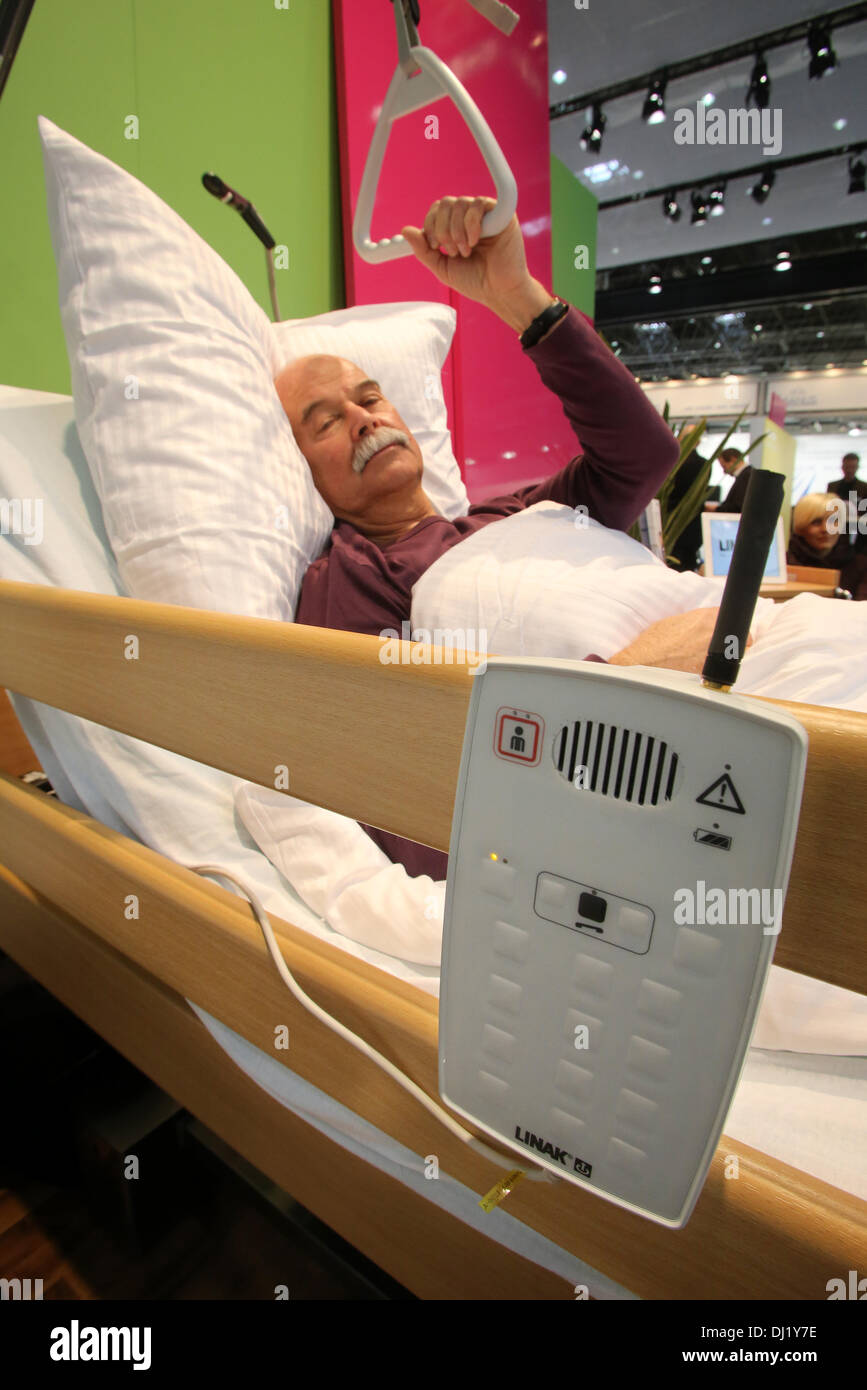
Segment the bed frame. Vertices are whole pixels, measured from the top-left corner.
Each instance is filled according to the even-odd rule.
[[[185,1002],[190,998],[244,1037],[420,1155],[437,1154],[441,1169],[482,1194],[496,1181],[496,1169],[456,1140],[385,1074],[299,1007],[277,976],[252,913],[236,895],[7,775],[0,775],[0,948],[232,1147],[399,1282],[424,1299],[575,1299],[582,1260],[646,1299],[825,1299],[827,1280],[864,1265],[867,1203],[724,1136],[691,1221],[672,1232],[569,1185],[519,1184],[503,1209],[576,1256],[576,1278],[569,1282],[519,1257],[322,1136],[264,1093],[229,1060]],[[381,665],[377,638],[41,586],[4,582],[0,584],[0,686],[269,787],[276,765],[287,765],[291,794],[446,851],[471,683],[470,665]],[[860,833],[857,814],[841,815],[841,788],[853,811],[867,805],[867,715],[787,704],[809,733],[810,750],[799,832],[776,964],[865,993]],[[287,962],[311,996],[392,1059],[431,1094],[437,1095],[437,1003],[430,996],[272,916]],[[387,770],[414,768],[412,793],[399,801]],[[273,1050],[275,1025],[289,1026],[289,1052]],[[139,897],[139,920],[126,920],[123,902],[131,892]],[[129,634],[139,637],[139,660],[124,659]],[[726,1157],[736,1154],[740,1177],[726,1179]],[[822,883],[822,917],[816,915],[817,884]]]

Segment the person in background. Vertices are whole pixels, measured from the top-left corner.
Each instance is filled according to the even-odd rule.
[[[728,448],[720,454],[719,461],[726,474],[735,479],[724,501],[720,504],[719,511],[737,513],[742,511],[752,468],[746,461],[742,453],[738,449]]]
[[[861,459],[856,453],[847,453],[842,460],[842,477],[829,483],[827,491],[846,500],[851,492],[855,492],[859,499],[867,499],[867,481],[856,477]]]
[[[842,477],[828,484],[828,491],[848,503],[850,543],[857,553],[867,553],[867,481],[856,477],[860,462],[859,454],[847,453],[842,460]]]
[[[672,548],[670,558],[678,562],[676,566],[680,572],[694,571],[698,568],[702,537],[701,508],[682,533]],[[707,461],[694,449],[684,460],[677,472],[669,497],[669,506],[672,511],[683,498],[698,476]]]
[[[791,537],[786,559],[791,564],[840,570],[840,587],[849,590],[855,599],[867,600],[867,554],[857,554],[850,544],[850,538],[846,533],[846,507],[843,501],[833,494],[809,494],[800,500],[793,509]]]

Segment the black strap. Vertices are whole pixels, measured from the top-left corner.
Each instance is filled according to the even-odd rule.
[[[536,317],[520,337],[521,348],[527,349],[535,346],[551,327],[568,313],[569,305],[558,298]]]

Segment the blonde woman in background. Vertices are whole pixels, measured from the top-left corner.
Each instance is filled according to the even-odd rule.
[[[867,556],[856,553],[857,522],[867,527],[867,513],[857,518],[855,532],[847,522],[848,515],[846,503],[831,493],[813,493],[802,498],[793,509],[791,537],[786,559],[792,564],[841,570],[840,586],[850,591],[855,599],[867,599]]]

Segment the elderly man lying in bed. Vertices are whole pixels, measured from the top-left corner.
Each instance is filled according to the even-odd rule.
[[[584,451],[556,474],[542,482],[472,505],[467,515],[451,522],[439,514],[423,489],[424,462],[419,445],[377,383],[351,362],[331,356],[306,357],[289,364],[276,379],[275,386],[317,487],[336,519],[329,547],[306,571],[295,621],[380,636],[410,619],[414,586],[438,558],[482,529],[543,501],[566,504],[616,532],[628,529],[678,461],[678,443],[629,372],[599,339],[587,318],[559,302],[529,273],[517,216],[498,237],[481,237],[481,219],[493,203],[489,198],[446,198],[432,205],[423,228],[405,227],[403,232],[418,259],[444,284],[491,309],[519,335],[543,382],[559,399]],[[697,670],[711,635],[715,613],[707,609],[670,617],[644,634],[637,649],[630,648],[608,659]],[[371,832],[390,856],[403,862],[411,873],[441,874],[445,857],[379,832]]]
[[[425,492],[421,448],[379,386],[353,363],[331,356],[306,357],[289,364],[276,379],[277,390],[318,490],[336,517],[329,549],[306,572],[296,616],[298,622],[378,635],[410,618],[413,585],[437,558],[481,528],[546,499],[580,508],[607,527],[624,530],[631,525],[678,461],[678,443],[628,371],[602,343],[583,314],[560,304],[550,324],[544,318],[537,344],[526,348],[544,382],[559,398],[584,452],[546,481],[472,505],[467,516],[450,521],[439,514]],[[487,198],[450,198],[433,204],[422,231],[408,226],[403,231],[418,259],[449,287],[487,306],[519,334],[524,334],[558,302],[528,271],[517,216],[498,237],[481,238],[481,219],[493,203]]]

